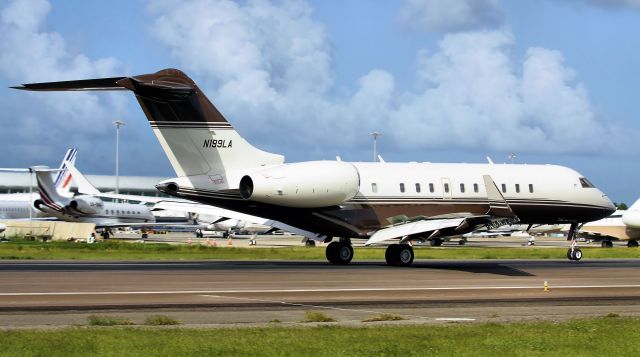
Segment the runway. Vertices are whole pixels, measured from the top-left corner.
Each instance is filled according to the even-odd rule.
[[[348,266],[334,266],[324,262],[258,261],[123,262],[15,261],[0,262],[0,316],[3,326],[29,321],[29,317],[42,321],[57,315],[58,320],[97,311],[138,315],[155,311],[166,311],[183,316],[192,316],[193,324],[208,315],[208,324],[267,322],[275,316],[280,320],[298,321],[302,310],[330,309],[350,321],[378,312],[392,312],[435,320],[434,314],[482,320],[497,314],[500,318],[517,319],[525,317],[545,318],[550,312],[553,316],[576,317],[613,312],[640,316],[640,260],[591,260],[579,262],[560,260],[479,260],[474,261],[418,261],[410,268],[387,267],[382,261],[356,262]],[[543,288],[546,280],[548,291]]]

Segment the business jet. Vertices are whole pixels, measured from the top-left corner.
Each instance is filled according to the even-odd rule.
[[[41,219],[51,216],[39,210],[34,206],[34,202],[41,198],[36,191],[31,193],[20,193],[0,194],[0,219],[29,219],[34,218]],[[77,148],[68,149],[55,176],[54,184],[56,192],[63,197],[72,197],[71,186],[72,175],[67,166],[67,163],[74,164],[77,157]],[[30,169],[0,168],[0,171],[21,172],[30,172]]]
[[[326,258],[333,264],[348,264],[354,256],[351,238],[367,238],[367,245],[398,241],[386,247],[385,258],[388,264],[395,266],[410,266],[414,258],[411,240],[464,234],[482,226],[496,226],[513,223],[532,224],[571,223],[569,236],[572,242],[566,256],[573,260],[581,260],[582,254],[575,240],[575,233],[579,224],[609,216],[615,209],[613,203],[581,174],[566,167],[552,165],[358,162],[330,161],[284,162],[284,156],[263,151],[253,146],[242,137],[187,75],[177,69],[166,69],[155,73],[135,76],[43,83],[26,84],[13,88],[32,91],[128,90],[134,93],[178,177],[160,182],[156,188],[172,196],[221,207],[229,210],[279,221],[305,231],[308,237],[327,243]]]
[[[65,197],[57,193],[48,166],[35,166],[31,169],[36,173],[36,177],[40,198],[33,203],[35,207],[45,213],[64,221],[94,223],[97,228],[106,228],[136,225],[156,222],[155,218],[147,206],[140,204],[105,202],[98,197],[91,195],[80,195],[73,197]]]
[[[640,198],[627,210],[617,210],[611,215],[602,219],[584,224],[579,231],[580,236],[583,236],[595,241],[600,241],[602,247],[609,248],[613,246],[612,240],[618,240],[627,241],[627,246],[631,248],[636,248],[640,239]]]

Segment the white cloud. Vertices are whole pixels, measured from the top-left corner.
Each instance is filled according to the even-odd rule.
[[[71,145],[88,146],[98,138],[112,135],[111,121],[124,112],[124,98],[110,95],[99,96],[89,93],[31,93],[7,90],[7,95],[2,98],[2,106],[12,108],[0,114],[0,120],[2,124],[5,155],[15,153],[36,163],[61,154],[56,152],[50,154],[52,148],[59,146],[63,147]],[[0,8],[0,82],[9,85],[24,83],[112,76],[122,68],[114,58],[105,58],[93,60],[82,54],[71,53],[68,49],[64,38],[58,33],[45,30],[47,17],[52,7],[47,0],[14,0]]]
[[[597,118],[584,86],[577,81],[575,72],[565,64],[561,52],[537,47],[528,49],[524,59],[515,59],[511,53],[515,40],[510,31],[500,30],[455,33],[444,36],[437,49],[417,53],[416,90],[401,90],[396,87],[393,74],[381,69],[372,69],[360,78],[353,92],[336,100],[332,95],[331,51],[323,26],[313,20],[311,11],[305,3],[291,0],[277,5],[267,1],[250,1],[243,5],[223,0],[192,0],[177,7],[153,2],[151,7],[157,17],[153,29],[158,39],[170,49],[184,70],[204,82],[209,96],[244,134],[270,144],[279,152],[286,144],[291,151],[330,153],[341,150],[368,147],[368,131],[379,130],[385,131],[385,145],[414,150],[452,147],[473,150],[570,153],[590,153],[611,148],[609,139],[617,134],[615,129]]]
[[[504,12],[498,0],[406,0],[399,11],[399,19],[402,24],[408,28],[416,30],[439,31],[462,31],[490,27],[494,27],[501,24],[504,19]]]
[[[447,35],[440,43],[438,51],[430,55],[423,52],[419,56],[419,78],[423,81],[424,89],[399,106],[391,118],[397,142],[409,148],[430,147],[445,147],[453,142],[456,147],[501,151],[575,153],[595,152],[611,148],[608,139],[616,135],[615,130],[597,119],[584,86],[575,82],[575,72],[565,65],[561,52],[540,48],[529,48],[525,58],[521,64],[508,55],[514,39],[508,31],[490,31]]]

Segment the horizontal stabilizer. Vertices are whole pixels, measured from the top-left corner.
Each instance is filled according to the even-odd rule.
[[[10,87],[12,88],[21,90],[40,91],[52,91],[95,90],[127,90],[117,83],[120,79],[121,80],[127,77],[112,77],[110,78],[105,78],[81,80],[50,82],[26,84],[19,86]]]
[[[386,240],[395,239],[416,234],[425,233],[447,228],[454,228],[459,226],[464,222],[466,218],[450,218],[448,219],[420,220],[401,224],[379,230],[374,233],[364,245],[369,245],[379,243]]]

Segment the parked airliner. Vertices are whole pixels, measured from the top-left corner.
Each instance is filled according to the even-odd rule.
[[[177,69],[166,69],[155,73],[135,76],[46,83],[27,84],[14,88],[39,91],[92,90],[130,90],[134,93],[178,177],[158,183],[157,189],[177,197],[213,205],[234,211],[279,221],[306,231],[309,237],[329,243],[326,250],[327,259],[334,264],[348,264],[354,256],[350,238],[368,238],[367,244],[376,244],[391,240],[400,241],[387,247],[385,258],[389,265],[407,266],[413,263],[412,240],[464,234],[482,226],[495,226],[507,223],[538,224],[570,223],[572,243],[567,256],[573,260],[581,260],[582,253],[575,243],[575,232],[579,223],[600,219],[612,213],[615,209],[611,201],[581,174],[566,167],[550,165],[401,163],[354,163],[339,161],[316,161],[285,163],[282,155],[265,152],[251,145],[241,136],[187,75]]]

